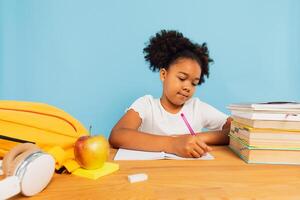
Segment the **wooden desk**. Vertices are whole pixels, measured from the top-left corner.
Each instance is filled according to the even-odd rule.
[[[62,199],[152,199],[220,199],[226,200],[233,199],[278,199],[282,200],[291,199],[300,199],[300,166],[274,165],[263,165],[247,164],[228,149],[228,147],[222,146],[220,147],[215,147],[212,153],[215,157],[215,160],[205,161],[187,161],[165,160],[143,161],[117,161],[120,165],[120,170],[110,175],[101,178],[95,181],[78,177],[71,175],[55,175],[49,186],[41,193],[29,199],[52,199],[50,200]],[[127,181],[127,175],[137,173],[147,173],[149,177],[148,181],[132,184]],[[17,198],[28,199],[19,195]],[[112,156],[116,153],[114,149]]]

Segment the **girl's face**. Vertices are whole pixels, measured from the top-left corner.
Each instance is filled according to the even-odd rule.
[[[196,89],[196,87],[199,82],[201,74],[201,68],[198,63],[198,62],[192,59],[184,58],[180,58],[169,66],[168,70],[164,69],[160,69],[160,78],[163,83],[163,94],[161,100],[162,105],[170,112],[178,112],[185,102],[190,99],[193,95]]]

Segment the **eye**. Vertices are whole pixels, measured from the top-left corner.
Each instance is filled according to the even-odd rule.
[[[186,79],[183,77],[178,77],[179,80],[184,81]]]
[[[194,81],[196,82],[192,82],[192,84],[193,86],[197,86],[199,83],[199,81]]]

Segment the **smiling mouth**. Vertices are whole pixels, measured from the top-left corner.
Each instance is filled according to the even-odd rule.
[[[188,96],[186,95],[184,95],[180,93],[178,93],[178,95],[184,97],[184,98],[188,98]]]

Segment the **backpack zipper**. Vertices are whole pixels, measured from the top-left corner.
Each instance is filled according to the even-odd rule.
[[[14,109],[4,108],[0,108],[0,109],[5,110],[15,111],[19,111],[24,112],[37,114],[42,115],[53,117],[57,118],[66,122],[75,130],[76,133],[77,131],[76,127],[71,123],[71,122],[64,118],[56,115],[44,113],[33,111],[24,110],[20,109]]]

